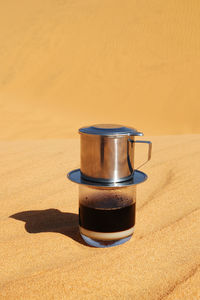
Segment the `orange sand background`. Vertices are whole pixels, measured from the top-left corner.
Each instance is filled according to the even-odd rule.
[[[7,0],[0,3],[0,206],[0,299],[26,300],[31,299],[74,299],[195,300],[200,299],[200,187],[199,183],[200,165],[200,78],[200,4],[198,0],[142,1],[72,1],[66,0],[46,1],[15,1]],[[107,249],[97,249],[86,246],[81,239],[78,230],[78,186],[66,179],[66,172],[79,167],[79,138],[77,131],[79,127],[97,123],[117,123],[135,127],[146,134],[144,138],[153,141],[153,159],[141,169],[149,175],[149,180],[137,187],[137,204],[135,233],[132,239],[123,245]],[[144,160],[145,149],[137,146],[137,164]]]
[[[96,123],[122,123],[138,128],[148,135],[196,133],[200,133],[200,20],[200,6],[199,1],[171,1],[91,1],[41,1],[9,0],[0,4],[0,123],[1,129],[0,138],[6,139],[55,138],[76,137],[77,128],[84,125]]]

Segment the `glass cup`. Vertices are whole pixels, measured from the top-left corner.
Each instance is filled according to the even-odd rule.
[[[79,185],[79,227],[81,236],[87,244],[97,247],[109,247],[122,244],[130,239],[134,231],[135,220],[136,186],[134,185],[119,188],[113,187],[98,187],[83,185]]]

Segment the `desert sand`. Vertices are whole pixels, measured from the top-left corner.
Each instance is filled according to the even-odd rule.
[[[199,171],[200,135],[176,136],[151,137],[154,147],[152,160],[143,169],[149,176],[148,180],[137,187],[137,205],[135,233],[130,241],[122,245],[107,249],[93,248],[84,244],[80,237],[78,230],[78,186],[66,178],[66,172],[79,167],[79,139],[20,141],[5,141],[0,143],[1,174],[0,247],[1,267],[0,280],[1,284],[0,291],[2,299],[137,299],[160,299],[200,299],[200,198]],[[137,159],[142,159],[139,151]]]
[[[200,122],[199,118],[200,104],[200,87],[199,83],[200,71],[200,5],[198,0],[156,1],[96,1],[81,1],[59,0],[50,2],[37,0],[23,1],[9,0],[0,4],[0,107],[1,111],[0,124],[0,138],[6,139],[57,138],[76,137],[76,128],[85,125],[99,123],[120,123],[135,127],[144,131],[146,135],[181,134],[200,133]]]
[[[200,167],[200,84],[200,6],[199,1],[97,1],[71,1],[7,0],[0,3],[0,207],[0,299],[82,299],[195,300],[200,299],[200,187],[199,181]],[[149,175],[149,180],[137,187],[137,205],[135,233],[130,241],[120,246],[106,249],[89,248],[82,240],[78,230],[78,186],[66,178],[67,172],[79,167],[79,137],[77,133],[79,127],[99,123],[112,123],[132,126],[145,133],[145,138],[153,141],[153,159],[141,169]],[[137,164],[144,160],[145,150],[137,149]]]

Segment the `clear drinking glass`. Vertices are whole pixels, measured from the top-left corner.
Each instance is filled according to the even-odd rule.
[[[112,187],[98,187],[83,185],[79,185],[79,227],[81,236],[87,244],[97,247],[109,247],[121,244],[129,240],[134,232],[135,216],[136,192],[136,186],[133,185],[120,188]]]

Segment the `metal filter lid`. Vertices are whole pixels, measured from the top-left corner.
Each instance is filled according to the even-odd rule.
[[[86,127],[82,127],[79,129],[79,133],[94,135],[110,136],[123,135],[123,136],[126,135],[131,136],[129,135],[137,136],[141,136],[144,134],[141,132],[139,132],[135,129],[131,127],[126,127],[121,125],[115,124],[97,124],[90,126]]]

